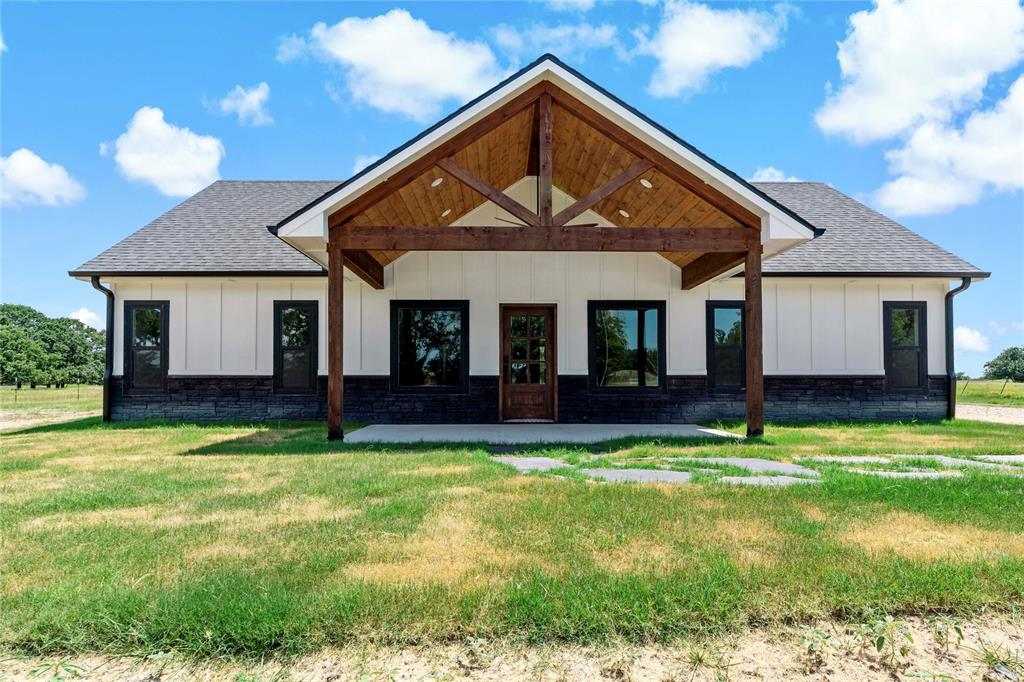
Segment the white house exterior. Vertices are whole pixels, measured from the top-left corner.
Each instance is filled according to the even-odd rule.
[[[952,414],[951,289],[989,275],[834,189],[819,183],[746,183],[554,59],[546,56],[347,182],[217,182],[71,273],[108,293],[108,418],[235,419],[332,418],[340,429],[342,386],[345,419],[372,422],[490,422],[520,419],[583,422],[681,422],[758,414],[773,420],[939,418]],[[527,127],[533,92],[540,94],[530,133]]]

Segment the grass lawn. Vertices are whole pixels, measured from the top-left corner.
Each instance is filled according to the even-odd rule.
[[[27,383],[20,391],[9,385],[0,386],[0,412],[22,415],[35,412],[68,413],[85,413],[98,412],[102,406],[102,386],[89,384],[68,386],[62,389],[41,387],[34,389],[28,388]]]
[[[805,621],[824,615],[861,619],[866,609],[904,614],[949,611],[967,614],[1024,605],[1024,478],[967,468],[957,480],[895,480],[855,475],[835,466],[821,466],[822,483],[782,489],[737,488],[706,480],[682,486],[605,484],[541,475],[523,476],[491,460],[482,448],[453,446],[393,448],[327,444],[322,424],[278,426],[104,425],[90,418],[64,424],[31,427],[3,434],[0,461],[0,647],[22,653],[91,652],[144,654],[170,650],[201,656],[297,653],[357,640],[396,644],[482,637],[538,642],[660,641],[717,634],[758,622]],[[633,440],[607,444],[602,463],[649,466],[663,456],[746,456],[788,460],[815,454],[1006,454],[1020,452],[1024,426],[958,422],[930,424],[768,426],[768,437],[750,442]],[[588,448],[534,447],[531,453],[563,458],[569,468],[594,453]]]
[[[1004,384],[1004,380],[972,380],[968,381],[958,381],[958,390],[959,400],[964,403],[1004,405],[1009,406],[1024,407],[1024,383],[1009,382]]]

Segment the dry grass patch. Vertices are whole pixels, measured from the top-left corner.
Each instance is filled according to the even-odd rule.
[[[432,477],[451,476],[465,474],[473,471],[474,467],[470,465],[445,465],[441,466],[423,466],[412,469],[395,472],[400,475],[406,475]]]
[[[923,515],[900,511],[887,513],[880,521],[856,523],[841,535],[841,539],[848,544],[857,545],[872,555],[894,553],[904,558],[927,561],[956,558],[974,559],[1005,556],[1024,557],[1024,534],[986,530],[964,525],[939,523]]]
[[[509,551],[500,547],[489,538],[472,514],[468,501],[458,500],[442,507],[425,518],[415,533],[398,543],[384,546],[373,552],[373,561],[346,566],[344,572],[348,577],[375,582],[397,583],[435,582],[450,585],[462,583],[486,582],[495,568],[504,568],[513,563],[513,557]]]
[[[715,521],[713,531],[715,537],[724,542],[733,558],[741,565],[745,567],[772,565],[780,547],[784,541],[784,536],[762,519],[754,517],[722,517]]]
[[[807,520],[817,522],[824,522],[828,520],[828,516],[826,512],[820,508],[812,505],[800,505],[799,507]]]
[[[594,562],[599,568],[615,575],[641,573],[663,575],[671,573],[677,566],[677,555],[672,546],[645,538],[637,538],[607,550],[594,551]]]
[[[207,544],[196,548],[188,553],[188,559],[198,562],[228,558],[242,558],[247,557],[252,554],[252,549],[248,547],[229,540],[221,540],[216,542]]]

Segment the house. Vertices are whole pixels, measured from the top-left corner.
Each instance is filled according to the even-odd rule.
[[[988,274],[823,183],[749,183],[551,56],[544,56],[345,182],[216,182],[73,271],[108,296],[107,419],[327,419],[329,438],[341,438],[342,419],[376,422],[684,422],[745,415],[749,434],[761,433],[764,420],[939,418],[953,414],[952,296]]]

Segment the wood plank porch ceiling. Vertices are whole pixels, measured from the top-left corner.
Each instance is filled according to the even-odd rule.
[[[691,187],[705,188],[703,181],[677,166],[667,170],[664,164],[648,157],[652,167],[596,203],[591,210],[618,227],[755,228],[748,216],[734,210],[728,213],[669,176],[691,180]],[[642,142],[628,148],[580,117],[577,112],[599,123],[602,117],[559,89],[549,85],[540,91],[553,94],[552,113],[551,184],[575,199],[581,199],[646,159],[636,152],[644,147]],[[437,165],[436,161],[410,179],[406,179],[354,214],[344,208],[331,215],[330,226],[447,226],[487,201],[476,191]],[[539,101],[532,101],[510,115],[499,125],[443,156],[495,188],[503,191],[524,177],[538,175],[538,147]],[[684,269],[705,254],[693,251],[661,252],[662,256]],[[401,256],[405,252],[376,250],[365,253],[384,266]],[[625,132],[617,128],[614,136],[624,139]],[[587,222],[578,217],[568,224]],[[701,193],[718,194],[709,187]],[[742,254],[735,254],[732,260],[742,259]],[[728,207],[727,199],[718,205]]]

